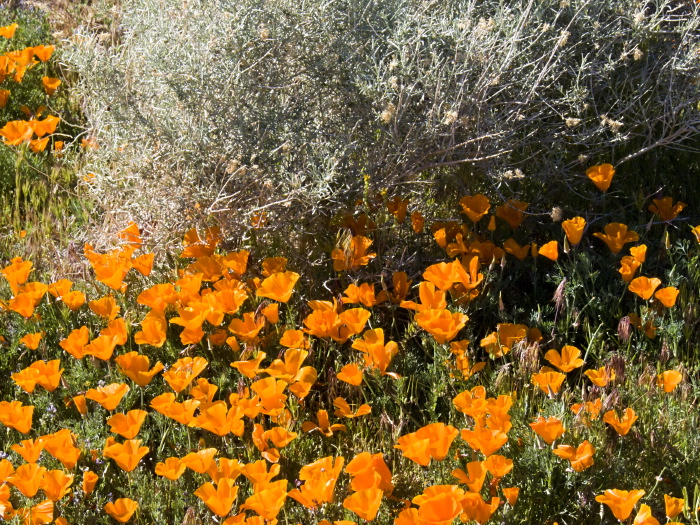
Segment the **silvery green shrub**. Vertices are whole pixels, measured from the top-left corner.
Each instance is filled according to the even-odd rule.
[[[698,78],[700,71],[700,9],[692,0],[518,0],[497,2],[488,0],[124,0],[119,20],[121,40],[110,46],[98,34],[78,33],[64,54],[65,63],[80,75],[78,90],[89,125],[101,148],[89,152],[86,170],[97,174],[89,189],[105,211],[139,220],[157,219],[168,225],[211,214],[232,225],[263,209],[278,218],[335,209],[361,195],[366,174],[374,187],[395,190],[400,184],[429,180],[436,173],[447,174],[461,166],[484,175],[498,192],[516,175],[544,188],[575,185],[589,165],[610,161],[617,167],[659,148],[684,147],[700,123]]]

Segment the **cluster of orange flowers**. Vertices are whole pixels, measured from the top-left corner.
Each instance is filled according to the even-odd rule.
[[[39,321],[35,310],[48,292],[70,311],[90,310],[104,326],[96,336],[83,324],[59,343],[70,359],[112,362],[127,380],[68,394],[67,400],[80,416],[100,408],[110,413],[105,422],[113,436],[107,437],[101,454],[127,473],[135,470],[152,450],[137,438],[146,419],[156,417],[218,436],[246,438],[246,428],[251,428],[250,443],[262,459],[250,463],[219,456],[219,449],[203,446],[180,457],[159,458],[154,474],[175,481],[188,470],[210,477],[194,493],[224,524],[274,524],[288,497],[310,510],[333,502],[336,484],[343,472],[350,477],[350,494],[341,505],[365,521],[375,520],[385,498],[393,498],[394,480],[381,452],[362,451],[346,464],[343,457],[324,456],[301,468],[299,486],[289,491],[288,479],[277,479],[284,449],[302,434],[322,440],[348,429],[322,409],[298,427],[290,409],[300,407],[318,380],[318,370],[305,363],[313,340],[343,344],[352,341],[335,376],[360,392],[366,374],[398,379],[391,362],[401,349],[381,328],[370,325],[373,307],[384,304],[413,312],[413,322],[440,345],[448,345],[455,360],[448,365],[467,381],[487,365],[469,358],[469,341],[457,337],[470,318],[459,310],[479,296],[485,278],[481,268],[511,254],[521,260],[522,250],[511,238],[500,247],[456,222],[433,224],[432,235],[451,260],[426,267],[415,298],[409,299],[412,283],[405,272],[394,272],[391,286],[378,291],[372,283],[351,282],[338,300],[310,300],[301,327],[282,325],[280,312],[291,299],[301,275],[287,269],[287,260],[277,256],[261,262],[260,277],[249,277],[249,251],[216,253],[223,236],[217,227],[186,232],[180,257],[191,260],[172,282],[154,284],[137,294],[135,302],[148,308],[132,338],[135,346],[161,348],[176,324],[180,344],[193,348],[202,342],[237,353],[232,365],[240,386],[225,399],[217,398],[220,389],[203,376],[210,363],[203,357],[186,354],[167,366],[137,351],[125,351],[130,331],[117,300],[132,285],[127,278],[132,269],[145,278],[152,274],[153,253],[135,254],[146,246],[136,223],[116,234],[120,246],[102,254],[86,243],[84,253],[98,281],[110,292],[91,301],[66,278],[50,284],[29,281],[33,263],[16,257],[1,271],[13,295],[0,308]],[[520,488],[500,486],[518,459],[496,454],[508,443],[515,393],[489,398],[483,385],[459,392],[452,405],[467,418],[462,429],[436,421],[399,437],[395,445],[406,459],[425,467],[448,458],[457,435],[468,448],[455,457],[469,460],[451,473],[459,484],[429,486],[407,503],[393,522],[399,525],[449,524],[456,518],[484,523],[503,505],[515,506]],[[18,516],[25,524],[50,523],[57,512],[54,504],[68,495],[84,452],[78,435],[66,429],[51,434],[22,440],[11,447],[26,464],[0,460],[0,515],[6,520]],[[529,427],[578,473],[594,465],[595,449],[588,440],[571,444],[556,443],[566,432],[561,418],[539,416]],[[543,395],[556,399],[569,373],[585,366],[579,349],[571,345],[546,351],[544,358],[549,364],[530,376]],[[538,348],[543,334],[522,324],[500,323],[479,345],[494,360],[518,348]],[[10,377],[28,395],[40,388],[52,393],[62,387],[63,360],[36,360]],[[355,236],[331,254],[335,271],[348,271],[371,263],[366,220],[354,220]],[[585,428],[601,417],[601,392],[616,380],[614,369],[604,366],[584,371],[596,388],[588,399],[570,407]],[[34,407],[14,400],[0,402],[0,423],[24,435],[31,433]],[[673,307],[678,292],[672,286],[655,292],[659,279],[629,279],[630,290],[648,302],[652,296],[667,309]],[[148,406],[115,412],[131,388],[143,389],[158,377],[167,391],[148,400]],[[641,494],[612,490],[599,497],[621,521],[629,516]],[[512,200],[496,208],[487,229],[494,232],[496,217],[515,230],[524,219],[527,203]],[[613,223],[597,234],[615,253],[639,238],[624,225]],[[348,421],[371,414],[373,407],[334,396],[334,417]],[[488,197],[478,195],[460,200],[462,211],[475,226],[492,207]],[[601,419],[623,437],[628,433],[638,417],[630,406],[621,415],[607,410]],[[140,506],[136,500],[120,497],[103,508],[119,522],[128,522]],[[578,216],[562,223],[568,245],[580,244],[586,222]],[[670,369],[657,376],[658,387],[669,393],[682,381],[682,373]],[[46,499],[31,507],[15,509],[11,501],[13,488],[32,499],[42,490]],[[558,241],[551,241],[539,248],[529,244],[528,253],[558,260]],[[665,220],[683,207],[660,198],[651,210]],[[645,261],[646,246],[633,247],[626,266],[635,270]],[[394,199],[388,210],[400,223],[406,219],[408,201]],[[43,332],[26,334],[19,340],[30,352],[41,346]],[[82,474],[82,492],[90,495],[100,478],[88,469]],[[65,470],[48,470],[39,464],[43,450],[62,463]],[[240,476],[249,481],[251,495],[237,505]],[[262,350],[276,344],[285,349],[271,360]],[[655,523],[643,504],[639,523]],[[594,182],[612,174],[609,169],[598,167]],[[412,217],[413,230],[423,229],[416,211]],[[256,302],[256,308],[242,312],[245,304]]]
[[[27,142],[34,153],[44,151],[48,144],[50,137],[55,131],[60,119],[55,116],[48,116],[42,120],[37,120],[48,109],[42,105],[33,113],[24,105],[23,110],[31,119],[25,120],[10,121],[0,130],[0,134],[5,144],[15,146]],[[32,68],[41,62],[45,63],[49,61],[55,49],[53,45],[39,45],[16,51],[5,52],[0,57],[0,84],[10,77],[15,83],[21,83],[27,70]],[[46,76],[41,79],[43,87],[47,95],[51,96],[62,82],[58,79]],[[0,28],[0,36],[9,39],[13,37],[18,27],[17,23]],[[5,108],[12,92],[7,89],[0,89],[0,108]],[[55,141],[54,146],[56,150],[60,150],[64,144],[60,141]]]

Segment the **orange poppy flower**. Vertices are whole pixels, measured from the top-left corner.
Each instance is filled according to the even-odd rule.
[[[521,247],[514,239],[510,238],[504,242],[503,247],[505,252],[515,256],[518,260],[524,260],[530,252],[530,246],[526,245]]]
[[[553,450],[554,454],[562,458],[570,461],[571,467],[575,472],[581,472],[594,464],[593,456],[595,451],[592,445],[585,439],[577,448],[569,445],[559,445],[557,449]]]
[[[89,470],[83,473],[82,489],[86,496],[92,493],[96,484],[99,479],[98,475],[93,472]]]
[[[16,312],[28,319],[33,315],[36,304],[34,299],[31,294],[25,293],[19,293],[7,303],[7,308],[12,311]]]
[[[45,91],[48,96],[52,96],[61,83],[61,79],[44,76],[42,79],[42,84]]]
[[[175,303],[178,299],[174,286],[170,283],[163,284],[157,284],[145,290],[138,295],[137,300],[137,304],[145,305],[157,311],[164,311],[168,305]]]
[[[29,508],[21,508],[17,510],[15,515],[22,521],[22,525],[44,525],[52,522],[54,513],[54,502],[50,500],[45,500]]]
[[[664,392],[669,393],[673,391],[678,385],[682,381],[683,375],[679,372],[675,370],[669,370],[665,371],[657,376],[656,381],[657,386],[662,388]]]
[[[546,443],[550,445],[557,439],[563,435],[566,430],[559,419],[553,416],[546,419],[540,415],[536,421],[529,425]]]
[[[147,415],[147,412],[142,410],[131,410],[126,414],[118,413],[113,415],[107,420],[107,424],[110,425],[110,431],[118,434],[127,439],[133,439],[138,433]]]
[[[113,502],[107,503],[104,507],[105,512],[120,523],[126,523],[132,516],[138,508],[139,506],[137,502],[128,498],[121,498]]]
[[[6,477],[6,482],[14,486],[25,496],[29,498],[34,497],[40,488],[45,473],[47,469],[35,463],[30,463],[18,466],[13,475]]]
[[[524,219],[524,212],[530,204],[520,201],[511,199],[504,204],[496,207],[496,216],[505,220],[512,229],[517,229]]]
[[[482,461],[473,461],[466,464],[467,472],[461,469],[456,469],[451,472],[452,476],[458,479],[462,483],[467,485],[470,491],[475,492],[480,492],[484,483],[486,475],[488,472]]]
[[[581,217],[574,217],[576,218],[569,219],[562,222],[562,226],[565,232],[567,240],[571,245],[575,246],[579,244],[582,238],[582,235],[586,225],[585,219]]]
[[[12,24],[4,27],[0,27],[0,36],[5,37],[3,38],[9,39],[13,37],[15,33],[18,26],[17,22]]]
[[[386,372],[391,360],[398,352],[398,346],[395,342],[391,341],[384,343],[384,333],[382,328],[369,330],[364,333],[362,338],[354,341],[352,347],[364,353],[365,366],[379,369],[381,375],[388,375],[396,380],[399,376],[395,374]]]
[[[385,492],[391,492],[394,487],[392,483],[392,474],[385,462],[381,453],[371,454],[368,452],[364,452],[355,456],[347,465],[345,471],[350,475],[352,479],[350,487],[354,491],[365,490],[371,488],[378,488]]]
[[[265,307],[260,311],[267,321],[272,324],[277,324],[279,321],[279,304],[275,303],[271,303]]]
[[[660,525],[658,520],[655,519],[652,515],[651,508],[645,504],[641,504],[639,511],[633,522],[633,525]]]
[[[301,275],[290,271],[285,272],[278,272],[274,273],[262,281],[261,285],[256,291],[256,296],[268,298],[284,303],[288,302],[291,296],[294,287]]]
[[[326,437],[331,437],[335,431],[345,431],[347,427],[342,424],[335,424],[331,425],[329,421],[327,410],[317,410],[317,416],[318,424],[311,421],[307,421],[302,424],[302,431],[308,433],[317,430]]]
[[[174,363],[168,371],[163,373],[163,377],[172,389],[177,393],[183,391],[208,365],[207,360],[201,357],[186,357],[180,359]]]
[[[678,289],[674,287],[666,287],[658,290],[654,293],[654,297],[662,304],[667,308],[671,308],[675,305],[677,297],[679,293]]]
[[[353,512],[363,519],[369,521],[374,520],[377,515],[383,495],[383,491],[378,488],[371,488],[359,491],[344,499],[343,507]]]
[[[0,401],[0,423],[10,428],[13,428],[26,435],[31,428],[34,406],[25,406],[19,401]]]
[[[252,510],[265,520],[275,520],[275,519],[284,503],[287,496],[287,487],[288,481],[286,479],[268,483],[259,487],[252,496],[248,497],[243,505],[239,506],[241,510],[248,509]]]
[[[236,459],[219,458],[218,466],[216,461],[212,461],[206,472],[210,477],[214,483],[218,483],[221,479],[226,478],[236,480],[243,471],[244,465]]]
[[[73,474],[67,474],[60,470],[52,470],[46,472],[43,477],[41,484],[41,487],[48,499],[55,502],[61,499],[68,493],[73,482],[74,476]]]
[[[374,286],[367,283],[362,283],[359,287],[353,283],[349,285],[344,292],[346,294],[341,299],[343,304],[356,304],[360,303],[369,308],[373,307],[377,302],[375,294]]]
[[[11,379],[27,393],[33,393],[36,385],[39,373],[35,368],[27,367],[19,372],[11,374]]]
[[[135,222],[131,221],[128,226],[121,231],[117,232],[116,237],[121,240],[131,245],[138,247],[142,246],[143,243],[138,225]]]
[[[211,403],[215,394],[218,390],[218,386],[212,384],[205,378],[199,378],[196,385],[190,390],[189,395],[202,403]]]
[[[486,389],[482,386],[477,386],[469,390],[463,391],[454,398],[453,401],[454,406],[461,412],[477,420],[481,418],[488,411],[486,397]]]
[[[106,446],[103,452],[104,457],[113,459],[121,469],[127,472],[131,472],[137,467],[139,462],[150,450],[148,447],[140,447],[142,440],[127,440],[123,443],[113,443]]]
[[[316,508],[324,503],[332,503],[335,486],[343,466],[344,460],[342,457],[334,458],[329,456],[320,459],[312,463],[302,467],[298,479],[305,482],[298,489],[294,489],[288,493],[288,496],[308,508]]]
[[[562,384],[566,377],[565,374],[557,372],[545,366],[540,369],[539,373],[534,373],[531,378],[533,383],[540,387],[543,392],[549,395],[552,395],[558,393]]]
[[[132,267],[142,275],[147,276],[151,274],[155,256],[155,254],[151,253],[146,253],[148,254],[143,254],[131,260]]]
[[[476,363],[472,366],[468,357],[465,352],[456,352],[453,348],[452,353],[456,355],[454,367],[461,372],[463,379],[467,380],[475,374],[484,369],[487,363],[483,362]],[[454,344],[454,342],[449,344]]]
[[[362,332],[367,321],[371,315],[370,311],[360,308],[354,308],[343,312],[339,315],[332,309],[316,309],[303,320],[306,327],[305,331],[310,334],[322,338],[329,337],[340,343],[346,342],[349,337]]]
[[[87,408],[86,399],[84,395],[79,395],[71,398],[71,401],[75,404],[76,408],[81,415],[87,415]]]
[[[25,261],[20,257],[15,257],[10,260],[10,264],[1,270],[0,272],[7,280],[13,294],[17,295],[19,292],[18,286],[25,284],[34,265],[29,261]]]
[[[243,319],[233,319],[227,328],[242,340],[251,342],[255,341],[258,334],[265,325],[265,319],[261,317],[257,319],[254,313],[248,312],[243,314]]]
[[[583,373],[597,386],[603,387],[607,386],[608,382],[614,380],[616,377],[615,371],[604,366],[596,370],[596,369],[589,370]]]
[[[56,298],[60,298],[66,294],[69,293],[73,285],[71,281],[67,279],[61,279],[49,285],[47,290],[52,296]]]
[[[407,208],[409,203],[409,199],[402,199],[398,196],[395,196],[392,200],[387,202],[387,208],[389,213],[394,216],[399,224],[402,224],[405,220],[407,212]]]
[[[29,367],[37,371],[36,378],[35,377],[36,383],[48,391],[53,392],[58,386],[60,382],[63,369],[60,368],[60,360],[54,360],[47,362],[39,360],[41,361],[36,361]]]
[[[119,337],[112,335],[100,335],[84,347],[82,351],[84,355],[91,355],[97,358],[105,361],[109,360],[112,356]]]
[[[115,345],[122,345],[127,342],[128,338],[126,323],[124,319],[118,317],[109,322],[107,327],[101,330],[100,333],[101,336],[111,337],[115,337]]]
[[[624,412],[622,418],[619,418],[613,410],[606,412],[603,417],[603,421],[613,427],[618,434],[623,436],[627,434],[638,417],[633,409],[628,407]]]
[[[695,236],[698,243],[700,243],[700,225],[699,225],[692,228],[691,231]]]
[[[44,442],[44,450],[57,459],[63,464],[65,468],[72,470],[77,462],[81,454],[81,450],[76,446],[75,435],[71,433],[69,429],[63,429],[52,434],[47,435],[42,438]]]
[[[645,300],[649,300],[658,286],[661,284],[661,280],[657,278],[648,278],[643,276],[633,279],[627,288],[632,292],[636,294],[641,298]]]
[[[214,448],[209,448],[207,449],[203,449],[197,452],[190,453],[180,459],[180,462],[192,470],[201,474],[205,473],[210,467],[214,457],[219,452]]]
[[[510,352],[514,344],[526,337],[528,332],[527,326],[521,324],[501,323],[497,325],[497,332],[494,332],[480,341],[480,346],[485,348],[488,353],[495,357],[500,357]]]
[[[152,369],[148,370],[150,362],[147,356],[141,355],[134,351],[128,353],[115,358],[119,371],[128,377],[138,385],[143,388],[147,386],[155,375],[165,368],[161,362],[157,362]]]
[[[7,145],[17,146],[23,142],[28,142],[31,138],[34,132],[28,121],[10,121],[0,130],[0,134],[3,138],[3,142]]]
[[[242,407],[233,406],[229,409],[224,401],[218,401],[205,408],[200,407],[200,414],[189,425],[204,429],[214,433],[219,436],[223,437],[231,433],[238,436],[243,436],[244,424],[242,419],[244,415]]]
[[[0,89],[0,108],[5,108],[9,99],[9,97],[11,93],[9,90],[4,89]]]
[[[350,363],[350,364],[343,366],[340,370],[336,375],[338,379],[354,386],[358,386],[362,383],[363,377],[363,372],[360,368],[357,363]]]
[[[415,320],[418,325],[432,335],[439,344],[443,344],[450,341],[456,337],[458,333],[465,325],[469,318],[465,314],[442,309],[429,309],[415,314]]]
[[[539,251],[539,255],[541,255],[555,262],[558,258],[558,242],[555,240],[548,242],[540,247]]]
[[[384,289],[377,294],[377,303],[381,303],[388,300],[395,304],[398,304],[405,299],[412,281],[408,280],[407,274],[404,272],[395,272],[392,276],[392,282],[393,288],[391,291]]]
[[[11,462],[5,458],[0,461],[0,485],[4,483],[9,476],[13,474],[15,470]],[[0,495],[0,501],[4,498],[5,494]],[[7,495],[9,498],[9,493]]]
[[[60,118],[55,116],[48,116],[42,120],[33,120],[29,121],[29,124],[32,128],[37,137],[42,137],[45,135],[54,133],[60,121]]]
[[[271,465],[268,473],[266,461],[261,460],[245,465],[242,469],[243,475],[252,482],[254,493],[268,484],[273,478],[279,474],[280,470],[279,464]]]
[[[141,323],[141,330],[136,333],[134,337],[134,343],[141,345],[145,344],[159,348],[165,343],[167,337],[167,321],[162,311],[156,310],[151,310]]]
[[[459,433],[457,429],[451,426],[440,423],[433,423],[419,429],[414,433],[405,435],[400,438],[394,448],[398,448],[404,452],[404,456],[415,461],[424,466],[428,465],[431,458],[437,461],[442,461],[446,456],[453,441]],[[426,439],[427,441],[427,446],[424,445]],[[414,452],[420,452],[415,455]]]
[[[17,453],[28,463],[36,463],[38,460],[44,445],[43,440],[39,439],[32,439],[30,440],[22,440],[20,444],[15,444],[11,446],[11,449]]]
[[[293,441],[297,437],[297,433],[289,431],[282,427],[277,426],[263,432],[262,436],[265,441],[270,441],[278,448],[283,448]]]
[[[555,350],[549,350],[543,357],[562,372],[567,373],[575,369],[580,367],[584,364],[583,360],[579,358],[581,351],[575,347],[570,345],[566,345],[561,349],[561,354]]]
[[[604,228],[605,233],[595,232],[593,235],[604,241],[612,253],[616,254],[620,252],[625,243],[638,241],[639,237],[637,233],[633,231],[628,231],[628,227],[624,224],[620,223],[609,223]]]
[[[515,505],[517,501],[519,495],[520,489],[519,487],[512,487],[508,488],[503,488],[502,490],[505,497],[511,507]]]
[[[203,501],[212,512],[218,516],[223,517],[227,516],[230,512],[237,495],[238,490],[238,486],[234,485],[234,480],[225,478],[218,481],[216,489],[213,484],[208,482],[201,486],[193,493]]]
[[[681,498],[677,498],[664,494],[665,510],[665,514],[667,518],[672,519],[679,515],[685,508],[685,500]]]
[[[371,239],[356,234],[350,241],[347,248],[335,248],[332,252],[331,256],[333,260],[334,271],[352,270],[352,269],[369,264],[372,259],[376,257],[376,253],[366,253],[373,242]]]
[[[245,376],[251,379],[258,375],[266,369],[259,366],[265,358],[267,353],[263,352],[259,352],[255,358],[247,361],[237,361],[230,364],[231,367],[235,368]]]
[[[464,511],[462,504],[465,493],[461,488],[453,485],[439,485],[426,487],[421,495],[414,497],[412,502],[419,506],[417,514],[417,523],[452,523],[454,519]],[[397,519],[396,523],[400,523]]]
[[[461,213],[465,214],[474,223],[478,222],[483,216],[487,214],[490,207],[490,200],[485,196],[481,194],[479,194],[472,196],[465,196],[458,202],[462,208]]]
[[[635,274],[640,265],[640,263],[635,257],[631,256],[625,256],[621,258],[620,267],[618,271],[625,282],[630,283],[634,277]]]
[[[672,197],[666,197],[659,199],[653,199],[653,204],[648,206],[648,210],[658,215],[664,223],[665,222],[670,221],[676,218],[679,213],[687,206],[685,203],[678,201],[674,206]]]
[[[39,332],[37,333],[27,334],[21,338],[19,342],[25,346],[30,350],[36,350],[38,347],[40,342],[44,336],[44,332]]]
[[[486,459],[483,464],[492,475],[497,479],[501,478],[508,474],[513,469],[513,460],[497,454],[493,454]]]
[[[62,302],[72,311],[79,309],[86,301],[86,297],[84,293],[80,291],[76,290],[67,293],[61,297]]]
[[[627,491],[615,489],[608,489],[602,495],[596,496],[595,500],[608,506],[619,521],[625,521],[630,515],[634,507],[639,500],[645,494],[645,490],[637,490]]]
[[[429,266],[423,273],[423,278],[436,286],[440,290],[445,291],[452,287],[459,279],[458,268],[460,265],[459,261],[455,260],[455,261],[448,263],[443,262]]]
[[[217,227],[205,228],[205,238],[201,239],[195,227],[186,233],[183,239],[182,243],[184,247],[183,251],[180,255],[181,258],[199,258],[213,255],[216,247],[222,239],[221,230]]]
[[[497,497],[492,497],[490,503],[485,502],[479,494],[469,492],[465,494],[462,504],[467,520],[474,520],[481,524],[485,523],[490,519],[492,515],[498,508],[501,500]]]
[[[645,262],[646,258],[647,246],[643,244],[636,246],[630,248],[630,254],[637,262],[641,264]]]
[[[414,233],[422,233],[424,226],[425,220],[423,216],[419,211],[415,211],[410,215],[411,221],[411,225]]]
[[[353,413],[351,408],[345,399],[341,397],[337,397],[333,402],[335,409],[334,414],[338,417],[354,418],[371,413],[371,408],[368,404],[363,404]]]
[[[488,223],[487,230],[492,232],[496,230],[496,219],[495,215],[491,215]]]
[[[605,164],[593,166],[586,170],[586,174],[600,191],[604,192],[608,190],[615,172],[614,168],[611,164],[605,163]]]
[[[93,400],[100,404],[105,409],[112,412],[117,406],[123,397],[130,389],[127,384],[113,383],[104,387],[99,387],[96,389],[89,389],[85,395],[87,399]]]
[[[270,376],[292,383],[298,379],[303,374],[301,366],[308,355],[308,352],[300,349],[291,348],[285,351],[284,357],[284,361],[277,359],[265,370]],[[312,367],[303,367],[306,368],[314,368]]]
[[[463,440],[467,442],[472,449],[476,451],[480,451],[487,457],[493,454],[507,442],[508,438],[506,433],[498,429],[494,430],[476,426],[474,430],[465,429],[461,430],[461,436]]]

